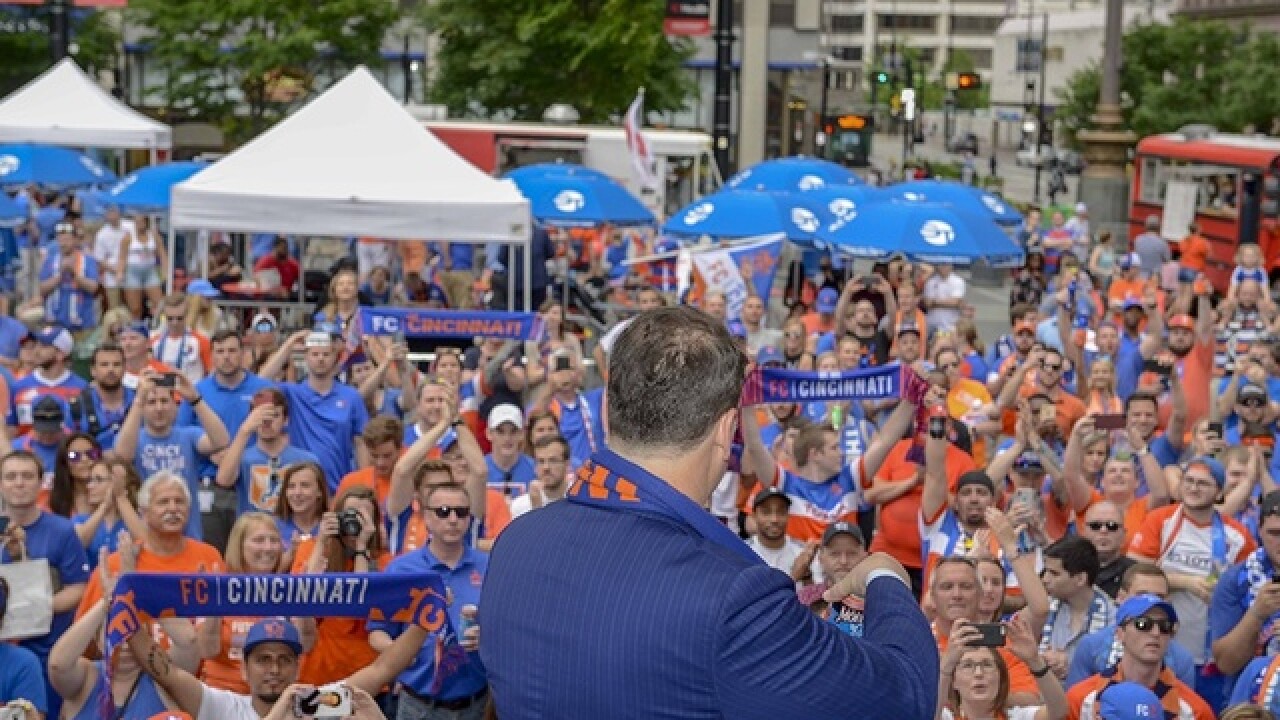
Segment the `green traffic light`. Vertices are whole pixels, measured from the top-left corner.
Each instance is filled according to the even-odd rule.
[[[885,72],[878,72],[875,77],[877,83],[883,84],[888,82],[888,74]]]

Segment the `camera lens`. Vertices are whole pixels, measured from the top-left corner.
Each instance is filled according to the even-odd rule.
[[[356,511],[352,510],[345,510],[339,516],[339,531],[340,535],[345,536],[356,537],[360,535],[362,528],[362,523],[360,517]]]

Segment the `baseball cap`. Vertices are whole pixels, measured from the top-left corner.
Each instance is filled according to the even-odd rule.
[[[972,485],[978,485],[984,487],[994,496],[995,491],[995,487],[993,482],[986,472],[979,470],[974,470],[963,474],[957,479],[955,490],[957,492],[964,487]]]
[[[32,409],[33,428],[37,432],[53,432],[61,429],[64,419],[64,413],[62,405],[57,399],[49,395],[44,395],[37,400]]]
[[[1141,257],[1136,253],[1128,253],[1120,256],[1117,260],[1118,265],[1123,269],[1127,269],[1133,267],[1141,266]]]
[[[1208,470],[1220,489],[1225,485],[1225,470],[1221,464],[1214,458],[1207,456],[1199,456],[1187,462],[1184,466],[1184,472],[1194,466],[1201,466]]]
[[[1043,466],[1042,461],[1038,454],[1033,451],[1027,451],[1018,456],[1015,460],[1013,466],[1014,470],[1033,470],[1038,471],[1043,470]]]
[[[64,354],[69,355],[72,353],[74,342],[71,334],[66,328],[58,326],[45,326],[34,333],[35,339],[42,344],[49,345],[57,349]]]
[[[1120,625],[1130,620],[1144,615],[1153,609],[1159,608],[1163,610],[1170,619],[1176,623],[1178,619],[1174,607],[1167,601],[1154,594],[1140,594],[1127,598],[1116,611],[1116,624]]]
[[[1137,682],[1119,682],[1107,686],[1096,696],[1097,708],[1096,716],[1101,720],[1148,720],[1165,716],[1164,710],[1159,697],[1151,690]]]
[[[1260,504],[1260,517],[1263,518],[1274,515],[1280,515],[1280,490],[1275,490],[1261,497]]]
[[[822,540],[822,545],[825,546],[834,539],[834,537],[840,534],[847,534],[853,537],[860,544],[865,545],[865,540],[860,528],[847,522],[841,521],[830,524],[823,533]]]
[[[830,314],[834,312],[837,306],[839,298],[838,292],[834,288],[828,287],[822,289],[817,296],[815,304],[815,309],[820,313]]]
[[[310,332],[307,336],[305,342],[305,347],[310,348],[330,347],[334,344],[332,335],[324,330],[317,329]]]
[[[785,358],[781,350],[771,346],[761,347],[757,354],[757,364],[764,365],[771,363],[785,364]]]
[[[274,316],[269,313],[261,312],[252,317],[249,327],[253,332],[262,333],[274,333],[278,328],[278,323]]]
[[[146,322],[140,321],[128,323],[120,327],[120,334],[133,333],[141,335],[145,338],[150,336],[150,330]]]
[[[1124,312],[1133,309],[1137,309],[1145,313],[1146,311],[1145,305],[1141,299],[1132,297],[1127,297],[1123,302],[1122,308]]]
[[[1029,321],[1021,320],[1014,324],[1014,334],[1025,331],[1033,334],[1034,335],[1036,331],[1035,325]]]
[[[913,323],[908,322],[900,325],[896,333],[899,337],[907,333],[913,333],[920,337],[921,334],[920,329]]]
[[[1195,330],[1195,319],[1191,316],[1187,314],[1177,314],[1170,318],[1167,324],[1168,328],[1180,328],[1188,330]]]
[[[780,489],[776,487],[765,487],[755,494],[752,500],[752,509],[758,509],[765,501],[775,498],[781,498],[789,507],[792,501],[788,495]]]
[[[492,430],[497,428],[506,423],[514,424],[517,429],[523,430],[524,426],[524,417],[522,411],[515,404],[505,403],[500,405],[495,406],[490,412],[487,423],[488,429]]]
[[[186,289],[188,294],[209,298],[215,298],[221,295],[220,291],[216,288],[206,279],[202,278],[198,278],[189,283]]]
[[[242,657],[248,659],[255,648],[260,645],[273,642],[285,644],[297,654],[302,654],[302,646],[298,632],[291,622],[284,618],[268,618],[255,623],[247,633],[243,646]]]

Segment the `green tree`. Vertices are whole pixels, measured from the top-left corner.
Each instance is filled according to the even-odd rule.
[[[1127,126],[1139,137],[1171,131],[1188,124],[1207,123],[1226,131],[1238,131],[1251,122],[1264,131],[1269,128],[1271,118],[1280,113],[1280,45],[1272,35],[1254,35],[1221,22],[1194,21],[1179,17],[1169,25],[1145,24],[1132,27],[1124,36],[1121,88],[1126,100],[1123,110]],[[1060,103],[1055,117],[1074,143],[1075,132],[1089,127],[1100,95],[1100,72],[1096,62],[1074,74],[1057,94]]]
[[[159,88],[171,115],[201,119],[220,125],[233,141],[251,138],[278,120],[315,89],[336,80],[358,64],[379,65],[381,43],[399,13],[389,0],[182,0],[134,0],[129,4],[136,23],[151,30],[146,42],[153,67],[165,68],[166,80]]]
[[[601,123],[626,110],[639,87],[646,87],[645,109],[653,111],[679,110],[695,89],[683,66],[695,50],[688,40],[669,40],[662,32],[665,3],[628,0],[437,0],[425,9],[426,24],[438,33],[442,43],[436,58],[438,75],[432,90],[433,99],[448,106],[453,114],[468,116],[507,116],[522,120],[538,120],[547,107],[556,103],[572,103],[585,123]]]
[[[13,8],[0,8],[0,96],[5,95],[21,86],[49,68],[50,62],[50,39],[46,15],[43,8]],[[79,65],[93,76],[97,70],[114,68],[118,62],[119,34],[104,12],[77,10],[72,13],[72,55]]]

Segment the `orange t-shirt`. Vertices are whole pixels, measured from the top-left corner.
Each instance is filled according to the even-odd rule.
[[[190,539],[185,539],[182,549],[176,554],[167,556],[157,555],[144,546],[140,551],[136,563],[137,571],[143,573],[200,573],[219,574],[223,572],[223,559],[217,549],[204,543]],[[96,604],[103,596],[100,578],[100,574],[95,572],[90,577],[76,613],[77,620]],[[118,551],[107,558],[108,571],[119,572],[120,567],[120,557]]]
[[[918,483],[912,490],[880,507],[878,519],[879,527],[872,540],[870,552],[888,552],[906,567],[920,569],[923,563],[919,521],[923,487]],[[909,438],[898,442],[890,452],[875,477],[875,482],[907,480],[915,476],[920,465],[906,460],[907,453],[913,443]],[[949,443],[946,458],[948,485],[953,488],[961,475],[977,468],[972,457]]]
[[[979,409],[992,403],[992,398],[988,390],[982,383],[966,378],[962,378],[950,388],[947,398],[948,414],[955,420],[964,422],[967,416]],[[985,437],[975,432],[971,428],[972,454],[976,464],[985,467],[987,459],[985,444]]]
[[[1181,717],[1181,707],[1178,700],[1187,704],[1192,711],[1195,720],[1214,720],[1214,713],[1203,699],[1165,667],[1161,670],[1160,681],[1172,690],[1161,698],[1165,716],[1172,712],[1174,717]],[[1079,720],[1084,702],[1089,695],[1106,687],[1112,682],[1123,682],[1121,671],[1117,670],[1113,678],[1108,679],[1096,674],[1079,682],[1070,688],[1067,693],[1068,711],[1067,720]],[[1095,704],[1094,717],[1099,717]]]
[[[370,466],[349,473],[343,477],[333,497],[340,497],[347,490],[354,487],[366,487],[373,490],[379,506],[385,512],[387,498],[391,488],[391,477],[380,478],[376,476],[374,467]]]
[[[1206,269],[1210,248],[1207,239],[1198,234],[1191,234],[1180,243],[1180,264],[1184,267],[1203,273]]]
[[[365,620],[356,618],[332,617],[316,618],[317,627],[315,643],[311,651],[302,658],[298,682],[318,686],[338,681],[371,664],[377,659],[378,653],[370,647]],[[297,544],[291,573],[297,575],[305,574],[305,568],[315,548],[316,538],[310,538]],[[391,558],[385,551],[376,558],[377,567],[384,570]],[[348,559],[342,572],[354,572],[352,559]]]
[[[1001,647],[996,649],[1007,667],[1009,678],[1009,693],[1014,693],[1038,696],[1040,694],[1037,683],[1028,666],[1019,659],[1005,647]],[[948,643],[948,637],[936,632],[935,636],[940,654],[944,654]]]
[[[248,632],[255,623],[264,618],[256,617],[222,617],[220,621],[220,652],[218,656],[205,659],[201,664],[200,677],[208,686],[241,694],[249,694],[249,689],[243,678],[242,669],[243,645]]]
[[[1184,358],[1178,360],[1175,366],[1175,373],[1180,380],[1187,406],[1187,417],[1184,427],[1189,431],[1200,420],[1210,415],[1210,383],[1215,381],[1212,377],[1214,366],[1214,346],[1213,342],[1201,343],[1197,341],[1190,353]],[[1162,399],[1158,411],[1159,426],[1167,429],[1172,413],[1172,404],[1167,397]]]
[[[833,331],[835,324],[835,319],[832,315],[830,319],[825,320],[821,314],[816,312],[809,312],[802,317],[802,322],[805,328],[806,336],[810,337]]]

